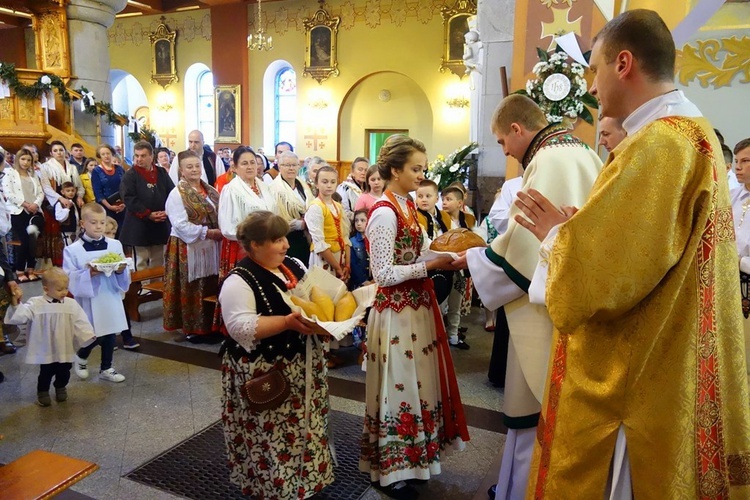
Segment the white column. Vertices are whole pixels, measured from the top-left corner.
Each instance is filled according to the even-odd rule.
[[[490,129],[490,123],[493,112],[503,96],[499,68],[504,65],[509,79],[512,72],[513,36],[515,5],[514,0],[479,0],[477,15],[483,48],[483,56],[480,92],[477,135],[480,153],[479,158],[478,177],[504,177],[506,165],[505,156]],[[484,193],[491,201],[493,193]],[[510,93],[514,90],[509,88]]]
[[[71,74],[77,78],[71,81],[72,88],[85,87],[94,94],[95,99],[111,102],[111,90],[109,82],[110,64],[107,30],[114,22],[116,14],[125,8],[128,0],[70,0],[67,9],[70,52],[71,56]],[[96,118],[81,111],[79,106],[74,106],[76,131],[88,142],[93,145],[97,144],[96,129]],[[113,128],[102,121],[102,142],[114,143]]]

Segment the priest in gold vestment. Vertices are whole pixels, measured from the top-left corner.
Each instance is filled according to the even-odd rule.
[[[673,86],[674,45],[667,27],[654,11],[634,10],[616,17],[595,39],[590,64],[596,76],[591,90],[600,99],[602,115],[623,118],[628,137],[612,151],[586,203],[573,216],[568,208],[560,214],[539,192],[519,193],[519,203],[528,219],[517,216],[517,221],[542,239],[552,225],[560,223],[542,245],[541,258],[529,291],[531,301],[545,300],[555,331],[549,373],[526,498],[601,498],[608,485],[625,480],[637,499],[750,498],[750,417],[735,244],[730,201],[720,144],[707,119]],[[622,461],[629,462],[629,475],[617,477]]]

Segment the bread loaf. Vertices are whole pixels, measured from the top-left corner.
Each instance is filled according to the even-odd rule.
[[[461,252],[476,247],[484,247],[486,244],[482,237],[467,229],[463,228],[459,228],[450,230],[436,238],[430,245],[430,249],[435,251],[450,252]]]

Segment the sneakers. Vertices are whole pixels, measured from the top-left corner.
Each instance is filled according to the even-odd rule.
[[[74,366],[74,370],[77,376],[82,379],[86,379],[89,377],[89,373],[87,365],[89,361],[79,358],[76,354],[73,365]]]
[[[450,346],[462,350],[469,350],[470,348],[469,344],[467,344],[464,340],[460,339],[459,339],[457,343],[450,343]]]
[[[134,350],[139,348],[140,347],[140,343],[138,342],[133,338],[132,337],[129,341],[125,342],[123,342],[123,348],[126,350]]]
[[[99,371],[99,378],[105,380],[117,383],[125,381],[125,377],[117,372],[114,368],[108,368],[110,369]]]
[[[49,393],[50,392],[38,392],[37,395],[37,404],[42,407],[49,407],[51,404],[51,399]]]
[[[63,388],[55,388],[56,398],[55,398],[57,402],[63,402],[67,400],[67,390],[64,386]]]

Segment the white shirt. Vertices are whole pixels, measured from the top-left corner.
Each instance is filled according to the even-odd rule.
[[[505,181],[502,186],[500,194],[494,202],[488,215],[490,222],[497,231],[498,235],[502,235],[508,228],[508,224],[510,209],[517,194],[520,190],[523,184],[523,177],[519,176]]]
[[[738,254],[740,258],[740,270],[746,273],[750,273],[750,193],[744,185],[740,186],[730,191],[730,198],[732,207],[736,237],[736,243]]]
[[[252,179],[261,194],[260,198],[241,177],[236,177],[222,189],[220,196],[218,217],[219,227],[224,237],[230,240],[237,240],[236,232],[238,226],[250,213],[261,210],[268,210],[278,215],[278,210],[275,198],[267,185],[257,179]]]
[[[11,215],[18,215],[24,210],[22,206],[25,200],[22,182],[24,182],[18,171],[11,167],[3,169],[5,174],[2,179],[2,191],[6,198],[6,206]],[[33,202],[40,208],[44,198],[44,192],[37,176],[32,171],[28,177],[33,184],[35,198]]]

